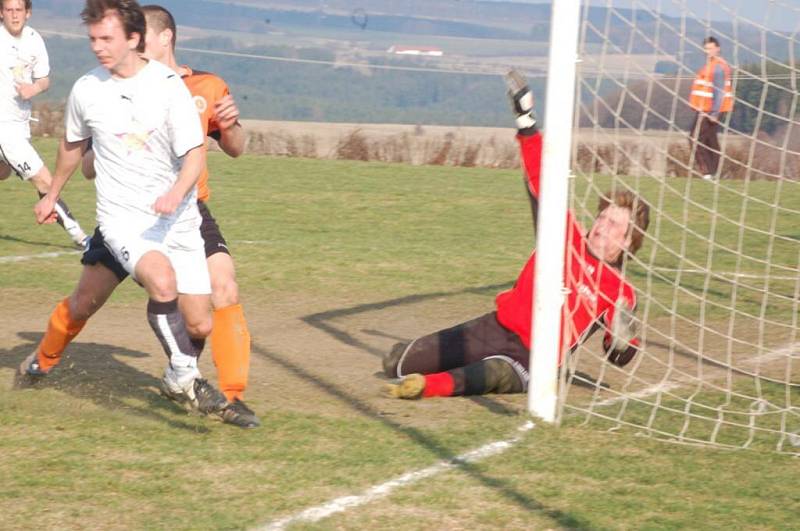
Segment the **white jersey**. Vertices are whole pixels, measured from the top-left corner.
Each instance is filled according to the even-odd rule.
[[[196,205],[196,189],[187,195],[172,215],[160,216],[152,209],[156,200],[170,190],[176,181],[182,164],[182,157],[192,148],[203,145],[204,139],[195,103],[180,76],[167,67],[155,61],[149,61],[134,77],[124,79],[112,77],[106,68],[98,67],[82,77],[73,86],[65,111],[65,133],[67,142],[76,142],[92,137],[95,156],[97,203],[97,221],[100,226],[124,226],[128,230],[146,230],[169,231],[174,226],[180,230],[193,230],[200,226],[200,218]]]
[[[29,137],[29,124],[31,105],[30,101],[22,100],[18,95],[16,88],[16,83],[31,83],[37,79],[47,77],[50,71],[49,60],[45,45],[41,36],[32,28],[25,26],[18,37],[13,36],[0,24],[0,129],[17,134],[22,131],[26,138]]]

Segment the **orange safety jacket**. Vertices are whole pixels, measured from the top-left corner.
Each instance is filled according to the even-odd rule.
[[[701,112],[709,112],[713,110],[714,94],[713,77],[717,65],[722,67],[724,74],[724,80],[723,99],[719,108],[719,113],[730,112],[733,107],[733,94],[731,80],[731,69],[725,60],[718,57],[713,57],[698,72],[692,86],[689,102],[690,106],[695,110]]]

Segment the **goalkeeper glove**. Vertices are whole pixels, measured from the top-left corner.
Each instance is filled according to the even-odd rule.
[[[615,304],[614,313],[610,331],[610,336],[604,343],[604,348],[607,354],[607,359],[616,365],[622,367],[631,361],[638,351],[638,347],[634,343],[638,333],[638,325],[634,318],[633,313],[624,299],[620,298]]]
[[[520,73],[515,70],[511,70],[506,74],[505,79],[508,89],[507,93],[511,103],[512,109],[516,116],[516,124],[520,133],[528,135],[537,132],[536,122],[536,118],[534,114],[534,96],[525,79]]]

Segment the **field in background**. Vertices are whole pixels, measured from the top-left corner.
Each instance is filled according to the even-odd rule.
[[[212,152],[212,207],[236,256],[243,301],[254,341],[248,400],[265,422],[261,429],[247,432],[184,414],[158,395],[155,387],[165,361],[145,321],[143,292],[128,281],[78,338],[50,383],[33,390],[11,390],[12,371],[37,343],[53,305],[72,288],[80,272],[76,254],[11,261],[47,252],[69,253],[68,240],[58,227],[36,227],[31,212],[35,196],[32,188],[13,179],[0,183],[0,296],[4,302],[0,335],[0,500],[3,528],[155,528],[192,529],[246,528],[290,515],[340,496],[361,494],[369,487],[493,441],[512,438],[526,418],[524,395],[400,402],[381,397],[380,356],[392,343],[490,311],[495,293],[511,283],[532,248],[529,210],[518,171],[249,156],[234,161]],[[314,528],[395,529],[399,526],[486,529],[579,528],[739,528],[786,529],[796,520],[798,461],[766,451],[731,452],[666,444],[637,435],[574,427],[557,430],[538,425],[504,455],[456,468],[397,491],[389,497],[324,520]],[[93,214],[93,186],[76,175],[64,196],[87,230]],[[675,179],[672,185],[699,203],[715,198],[695,181]],[[642,193],[653,202],[659,202],[654,183],[641,182]],[[660,235],[668,241],[682,237],[678,228],[665,224]],[[768,198],[775,184],[763,181],[752,193]],[[671,265],[647,244],[639,255]],[[36,143],[52,164],[54,141]],[[204,374],[215,379],[208,351],[201,362]],[[661,206],[680,212],[681,204],[664,196]],[[701,260],[705,249],[690,245],[691,260]],[[797,196],[789,193],[782,200],[796,204]],[[708,223],[699,212],[694,223]],[[634,282],[645,281],[636,268]]]

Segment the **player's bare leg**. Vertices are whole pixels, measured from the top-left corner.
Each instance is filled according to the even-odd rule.
[[[11,169],[9,166],[2,162],[0,162],[0,181],[7,179],[11,174]]]
[[[56,220],[64,229],[76,245],[84,249],[88,242],[87,235],[84,233],[79,224],[72,214],[69,208],[63,200],[59,199],[55,205],[55,209],[57,216]],[[45,165],[39,172],[30,178],[31,183],[37,190],[41,199],[49,190],[52,182],[52,176]]]
[[[239,299],[238,285],[236,281],[234,262],[228,253],[218,252],[208,257],[207,262],[212,286],[213,324],[211,335],[211,346],[213,359],[218,372],[220,388],[230,403],[223,412],[223,421],[245,428],[254,428],[260,425],[259,417],[244,403],[244,392],[247,386],[250,358],[250,335]]]

